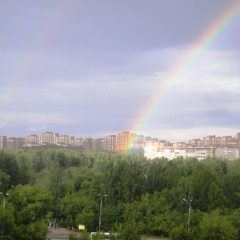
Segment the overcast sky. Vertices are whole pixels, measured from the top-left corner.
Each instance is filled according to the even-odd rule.
[[[165,81],[165,77],[184,55],[190,47],[233,2],[240,2],[240,0],[68,0],[0,0],[0,135],[20,137],[49,131],[73,136],[98,138],[124,131],[131,131],[142,110],[155,91]],[[182,77],[169,89],[163,102],[158,105],[150,118],[137,133],[171,141],[186,141],[192,138],[201,138],[207,135],[223,136],[228,135],[234,136],[240,129],[240,13],[204,51],[198,59],[190,66]]]

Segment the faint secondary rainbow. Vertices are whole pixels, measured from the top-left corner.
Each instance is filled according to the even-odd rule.
[[[2,97],[4,102],[5,97],[9,99],[13,102],[18,100],[19,96],[18,95],[19,90],[26,82],[30,83],[28,79],[31,79],[31,75],[36,69],[39,63],[38,56],[39,52],[41,55],[41,50],[47,42],[49,38],[50,39],[54,36],[59,29],[64,18],[66,12],[69,6],[68,1],[63,0],[59,0],[57,3],[53,3],[53,8],[51,12],[47,12],[37,28],[36,34],[29,37],[29,45],[25,51],[17,55],[20,55],[14,59],[16,60],[11,62],[11,71],[9,71],[7,75],[3,77],[3,81],[2,85],[0,89],[0,101]]]
[[[145,127],[154,114],[158,110],[161,105],[167,98],[171,90],[178,81],[191,66],[201,55],[218,37],[240,14],[240,1],[238,0],[232,3],[200,36],[200,37],[195,40],[187,50],[175,66],[168,71],[164,81],[159,84],[154,92],[151,96],[148,101],[140,112],[140,113],[134,121],[130,127],[130,131],[138,133]]]

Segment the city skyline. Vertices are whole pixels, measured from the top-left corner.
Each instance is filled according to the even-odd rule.
[[[47,132],[42,132],[38,134],[35,134],[33,133],[29,135],[23,136],[14,136],[0,135],[0,137],[7,137],[7,139],[14,138],[24,138],[36,136],[36,137],[40,137],[45,134],[50,134],[58,137],[67,137],[77,139],[81,139],[83,140],[90,139],[94,140],[101,139],[111,136],[115,136],[127,133],[131,135],[132,134],[136,137],[142,137],[148,139],[148,137],[150,141],[154,140],[159,141],[164,141],[170,143],[185,143],[190,142],[193,140],[202,140],[206,138],[211,138],[213,137],[217,139],[218,138],[222,138],[229,137],[232,139],[239,139],[240,137],[240,131],[233,133],[235,134],[219,135],[214,134],[208,135],[210,134],[201,137],[199,136],[195,138],[190,139],[186,139],[186,141],[181,141],[173,142],[168,139],[158,138],[160,137],[154,136],[138,134],[136,131],[135,133],[128,131],[123,131],[115,133],[111,133],[111,134],[95,138],[91,136],[85,137],[72,135],[64,134],[59,132],[45,131]]]
[[[201,139],[190,139],[186,142],[175,142],[177,143],[170,142],[165,139],[160,139],[149,136],[138,135],[137,133],[125,132],[124,131],[114,135],[104,136],[101,138],[96,139],[90,138],[85,139],[81,138],[75,138],[74,136],[62,135],[60,133],[46,132],[39,135],[32,135],[21,138],[10,137],[4,136],[0,136],[0,149],[13,149],[37,147],[46,147],[77,148],[87,151],[105,151],[110,152],[133,153],[143,154],[148,159],[153,159],[157,157],[163,157],[171,160],[180,157],[186,158],[187,157],[196,157],[197,159],[202,160],[208,157],[218,157],[232,159],[237,159],[240,155],[240,132],[236,133],[235,136],[217,136],[213,135],[204,137]]]
[[[240,130],[240,71],[239,67],[240,57],[240,0],[193,1],[189,0],[177,1],[140,0],[124,1],[70,1],[64,0],[10,1],[2,0],[0,11],[0,28],[2,35],[0,42],[0,85],[0,135],[21,137],[48,131],[59,132],[83,138],[91,137],[96,138],[123,131],[136,132],[140,135],[151,136],[174,142],[212,135],[222,136],[233,135]]]

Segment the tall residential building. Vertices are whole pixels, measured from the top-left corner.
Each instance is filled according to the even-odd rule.
[[[240,132],[238,132],[235,137],[239,142],[240,140]]]
[[[17,149],[17,139],[15,137],[11,137],[7,139],[7,144],[6,148],[9,149]]]
[[[82,147],[83,143],[83,139],[81,138],[75,138],[74,141],[73,146],[76,147]]]
[[[215,139],[216,139],[215,135],[211,135],[213,136],[207,136],[203,138],[203,145],[206,147],[211,147],[215,146]]]
[[[39,146],[39,137],[36,135],[29,135],[31,136],[27,136],[25,139],[25,142],[24,147],[34,147]]]
[[[59,134],[57,133],[48,132],[40,134],[39,141],[40,145],[54,145],[58,144],[59,136]]]
[[[199,139],[193,139],[189,140],[188,144],[193,147],[201,147],[202,143],[203,142]]]
[[[117,152],[121,152],[134,148],[135,140],[136,142],[137,135],[136,133],[124,132],[120,133],[118,133],[116,137],[116,150]]]
[[[67,135],[59,135],[57,142],[57,145],[67,147],[65,146],[69,146],[71,142],[71,137],[70,137]]]
[[[74,146],[75,141],[75,137],[71,136],[69,136],[69,144],[70,146]]]
[[[108,135],[110,136],[106,136],[104,139],[103,148],[105,151],[114,152],[116,151],[116,135]]]
[[[25,142],[25,139],[24,138],[20,138],[10,137],[12,138],[7,138],[6,144],[6,148],[9,149],[18,149],[23,147]]]
[[[240,132],[238,132],[235,137],[236,141],[237,139],[238,144],[238,148],[240,148]]]
[[[104,150],[104,138],[100,138],[93,140],[92,143],[92,150]]]
[[[0,136],[0,149],[5,149],[7,146],[7,136]]]
[[[134,143],[134,149],[144,149],[145,145],[145,137],[142,135],[137,135]]]
[[[228,146],[230,141],[232,141],[233,140],[231,136],[225,136],[221,137],[221,146]]]
[[[93,139],[91,138],[86,138],[88,139],[84,139],[83,142],[82,146],[84,150],[89,151],[93,150],[92,149]]]

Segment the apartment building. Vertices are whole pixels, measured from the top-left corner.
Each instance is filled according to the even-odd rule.
[[[60,146],[65,147],[72,145],[72,137],[71,137],[67,135],[59,135],[57,140],[57,137],[55,141],[56,143],[57,141],[56,145]]]
[[[164,140],[159,140],[155,139],[149,140],[149,138],[147,142],[146,140],[145,146],[151,146],[166,147],[172,147],[173,145],[173,144],[169,142]]]
[[[186,158],[189,157],[195,157],[200,160],[202,160],[208,157],[213,157],[215,153],[215,149],[214,148],[206,147],[179,147],[162,147],[154,145],[149,145],[144,148],[144,155],[147,159],[162,158],[166,158],[170,160],[180,157]]]
[[[104,150],[104,139],[103,138],[93,139],[92,141],[92,150]]]
[[[7,138],[6,143],[6,148],[9,149],[15,149],[22,148],[24,146],[25,140],[24,138],[20,138],[10,137],[11,138]]]
[[[59,135],[58,133],[46,132],[39,135],[31,135],[24,138],[8,138],[5,136],[0,136],[0,149],[14,149],[22,147],[32,147],[46,145],[55,145],[65,147],[70,146],[77,147],[81,147],[86,150],[103,150],[111,152],[122,152],[129,149],[142,150],[146,147],[149,147],[147,151],[152,156],[156,156],[155,146],[165,150],[159,155],[167,156],[171,158],[177,156],[190,156],[192,154],[200,159],[205,155],[212,155],[212,151],[209,152],[205,149],[221,148],[236,149],[240,149],[240,131],[233,137],[229,136],[217,137],[214,135],[207,136],[202,139],[193,139],[188,141],[188,143],[182,142],[172,143],[165,140],[160,140],[157,138],[153,138],[149,136],[138,135],[127,131],[124,132],[118,133],[115,135],[110,135],[103,138],[96,139],[88,138],[83,140],[82,138],[74,138],[73,136],[63,135]],[[219,154],[224,156],[224,153],[218,150]],[[149,146],[154,146],[153,150]],[[167,149],[176,149],[174,150],[167,150]],[[174,151],[170,154],[171,151]]]
[[[231,148],[226,147],[222,148],[218,148],[217,147],[215,156],[218,157],[224,158],[232,160],[235,159],[240,158],[240,148]]]
[[[221,146],[227,146],[229,143],[230,142],[234,139],[230,136],[224,136],[222,137],[221,138]]]
[[[5,149],[7,146],[7,136],[0,136],[0,149]]]
[[[91,138],[86,138],[88,139],[84,139],[82,145],[83,149],[87,151],[91,151],[92,149],[93,139]]]
[[[134,148],[135,140],[136,142],[137,135],[136,133],[124,132],[120,133],[118,133],[116,137],[116,151],[118,152],[122,152],[126,150]]]
[[[189,140],[188,145],[192,147],[199,147],[203,146],[203,141],[200,139],[191,139],[193,140]]]
[[[183,142],[176,142],[178,143],[174,143],[173,146],[174,147],[183,147],[181,148],[185,147],[185,148],[189,145],[187,143]]]
[[[137,135],[134,142],[133,148],[136,149],[143,149],[145,146],[145,137],[142,135]]]
[[[199,147],[203,146],[206,147],[216,147],[214,148],[226,147],[235,148],[239,146],[238,134],[237,133],[236,138],[234,138],[230,136],[217,137],[214,135],[203,137],[203,140],[197,139],[193,139],[188,142],[188,143],[190,146]]]
[[[207,136],[203,138],[203,146],[210,147],[211,147],[215,146],[216,142],[216,138],[215,135],[211,135],[213,136]]]
[[[31,136],[27,136],[25,139],[24,147],[34,147],[39,146],[39,137],[36,135],[29,135]]]
[[[108,135],[110,136],[106,136],[104,139],[103,146],[103,148],[105,151],[114,152],[116,151],[116,135]]]
[[[236,138],[239,142],[240,140],[240,132],[238,132],[235,136],[235,140]]]
[[[40,134],[39,140],[39,144],[42,145],[56,145],[58,144],[59,134],[57,133],[48,132]]]
[[[81,138],[74,138],[73,146],[76,147],[82,147],[83,143],[83,139]]]

